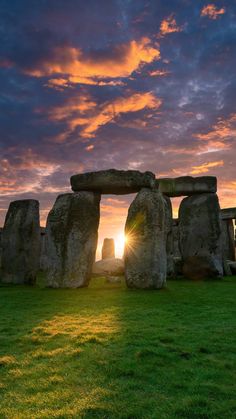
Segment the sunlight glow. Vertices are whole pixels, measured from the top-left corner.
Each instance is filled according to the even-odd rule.
[[[125,244],[127,242],[127,238],[125,236],[124,232],[120,233],[115,237],[115,251],[116,257],[122,258],[123,256]]]

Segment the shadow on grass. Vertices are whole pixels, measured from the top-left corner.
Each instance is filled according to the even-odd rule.
[[[221,282],[193,283],[185,281],[170,281],[167,290],[150,292],[127,290],[124,284],[108,284],[102,279],[95,279],[89,289],[71,290],[54,290],[16,286],[0,288],[0,334],[1,338],[0,355],[0,395],[2,402],[0,417],[35,418],[65,418],[69,417],[94,418],[212,418],[233,417],[234,383],[235,340],[233,315],[235,311],[235,281],[231,279]]]

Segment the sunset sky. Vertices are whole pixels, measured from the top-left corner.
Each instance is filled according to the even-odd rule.
[[[0,225],[3,225],[6,211],[11,200],[33,198],[40,200],[41,210],[41,224],[45,225],[47,214],[58,194],[70,191],[70,176],[76,173],[110,168],[125,169],[150,170],[160,177],[216,175],[218,179],[218,191],[222,207],[236,206],[236,0],[207,2],[202,0],[22,0],[0,0],[0,92],[0,172]],[[104,237],[116,237],[122,233],[129,203],[134,196],[106,196],[102,197],[100,235],[100,243]],[[179,200],[173,200],[176,217]]]

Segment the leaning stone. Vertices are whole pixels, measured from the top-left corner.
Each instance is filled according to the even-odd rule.
[[[110,258],[108,259],[103,259],[95,262],[93,266],[93,271],[92,271],[94,275],[107,276],[115,276],[124,275],[124,263],[123,259],[115,258]]]
[[[102,253],[102,259],[116,258],[115,257],[115,243],[113,238],[105,238],[103,242]]]
[[[91,192],[81,192],[72,194],[68,193],[59,196],[48,216],[46,230],[45,252],[47,256],[46,269],[46,282],[47,286],[57,288],[75,288],[88,286],[92,271],[92,266],[94,262],[97,244],[98,230],[100,211],[99,207],[100,201],[100,194],[96,194]]]
[[[221,209],[221,218],[224,220],[229,220],[236,219],[236,207],[232,208],[229,208]]]
[[[234,232],[234,228],[233,221],[230,219],[225,219],[227,220],[222,220],[221,227],[222,225],[222,234],[223,250],[223,254],[225,259],[235,261],[235,249]]]
[[[195,177],[186,176],[175,178],[166,178],[156,179],[155,184],[163,194],[172,197],[185,196],[198,194],[205,193],[215,193],[217,190],[217,181],[216,177],[212,176]]]
[[[127,286],[131,288],[135,288],[158,289],[164,287],[166,280],[167,259],[166,252],[166,227],[165,223],[166,209],[166,202],[161,193],[157,190],[152,190],[144,188],[138,194],[130,206],[125,227],[125,232],[127,239],[124,255],[125,267],[125,275]]]
[[[181,203],[179,213],[179,232],[180,248],[183,260],[183,272],[186,277],[190,279],[197,279],[218,278],[223,276],[223,260],[221,234],[221,225],[219,204],[217,194],[203,194],[186,198]]]
[[[8,210],[2,234],[2,280],[4,283],[23,284],[35,284],[37,272],[39,268],[40,250],[40,236],[39,213],[39,201],[28,199],[30,200],[20,200],[12,202],[11,203]]]
[[[73,191],[95,191],[99,192],[103,194],[126,194],[138,192],[141,188],[146,187],[153,187],[155,182],[155,176],[153,173],[149,172],[142,173],[138,171],[132,170],[126,170],[128,171],[121,170],[111,169],[109,170],[105,170],[80,174],[75,175],[71,177],[71,185]]]

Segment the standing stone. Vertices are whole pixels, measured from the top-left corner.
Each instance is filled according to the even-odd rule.
[[[1,270],[2,262],[2,228],[0,228],[0,268]]]
[[[175,276],[174,259],[173,260],[174,254],[173,231],[173,219],[172,204],[170,198],[166,196],[163,196],[166,202],[166,207],[165,205],[166,211],[165,219],[166,233],[166,242],[167,262],[167,277],[172,278]]]
[[[173,249],[174,257],[176,257],[180,258],[181,256],[180,250],[179,247],[179,220],[177,219],[173,219],[172,232],[173,230]]]
[[[79,192],[73,194],[69,193],[58,196],[54,205],[48,216],[46,230],[46,237],[45,246],[47,258],[46,267],[46,284],[51,287],[58,288],[75,288],[88,286],[96,253],[100,212],[100,194],[89,192]]]
[[[180,248],[183,260],[183,272],[186,277],[190,279],[202,279],[222,277],[223,273],[223,261],[221,235],[221,225],[219,204],[217,195],[212,193],[188,197],[181,202],[179,213],[179,232]]]
[[[125,227],[125,232],[127,239],[124,256],[125,266],[125,275],[127,286],[131,288],[135,288],[158,289],[164,287],[166,280],[166,268],[167,263],[166,250],[166,227],[165,223],[166,209],[166,202],[161,193],[157,190],[152,190],[144,188],[138,194],[130,206]]]
[[[228,260],[235,261],[235,251],[234,232],[234,228],[233,221],[230,219],[225,219],[227,220],[222,220],[222,234],[223,250],[223,254],[225,259]]]
[[[43,271],[45,270],[46,262],[46,252],[45,245],[46,235],[46,231],[45,227],[40,227],[40,270]]]
[[[102,259],[115,258],[115,246],[114,239],[112,238],[105,238],[103,242],[102,253]]]
[[[39,268],[40,248],[40,235],[39,212],[39,202],[35,200],[19,200],[11,203],[7,213],[2,235],[2,281],[6,283],[21,284],[34,284],[36,280],[36,275]]]

